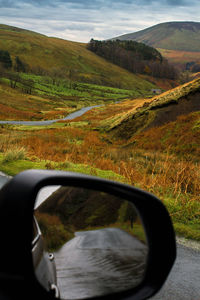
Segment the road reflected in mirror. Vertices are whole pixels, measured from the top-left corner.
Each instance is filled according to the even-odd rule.
[[[98,296],[108,295],[112,293],[131,289],[139,285],[142,281],[144,277],[147,262],[148,248],[144,229],[139,216],[132,203],[118,197],[99,191],[76,187],[56,186],[49,186],[42,189],[38,195],[35,206],[34,233],[32,249],[33,260],[36,276],[38,280],[47,290],[51,290],[60,295],[60,299],[83,299]]]

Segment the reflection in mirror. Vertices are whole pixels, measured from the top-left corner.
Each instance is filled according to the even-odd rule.
[[[128,290],[137,286],[141,283],[144,276],[147,259],[148,251],[144,229],[137,212],[132,203],[112,195],[99,191],[76,187],[58,186],[49,186],[42,189],[38,195],[35,206],[34,233],[32,249],[33,260],[36,276],[38,280],[47,290],[51,290],[60,295],[61,299],[81,299],[110,294],[116,292]]]

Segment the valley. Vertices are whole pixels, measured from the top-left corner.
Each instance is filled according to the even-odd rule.
[[[159,85],[165,79],[159,78],[153,78],[147,74],[134,74],[89,51],[84,44],[66,41],[48,37],[27,31],[0,26],[0,49],[8,51],[15,66],[17,56],[21,57],[26,70],[19,72],[12,70],[0,69],[0,120],[17,120],[36,121],[62,119],[71,113],[84,107],[97,105],[101,105],[72,120],[61,120],[53,124],[45,126],[0,124],[0,170],[10,175],[14,175],[23,170],[36,168],[72,171],[85,173],[127,183],[151,192],[158,196],[168,208],[178,234],[200,241],[200,204],[199,200],[200,184],[200,100],[200,80],[196,79],[181,85],[174,82],[165,89]],[[155,95],[154,90],[160,90],[159,94]]]

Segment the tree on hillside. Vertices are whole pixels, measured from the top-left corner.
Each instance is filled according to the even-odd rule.
[[[14,72],[11,72],[11,71],[7,73],[7,77],[10,81],[10,84],[11,88],[16,88],[17,84],[18,81],[19,83],[21,79],[20,78],[19,74]]]
[[[69,79],[69,87],[70,89],[74,87],[75,87],[74,83],[75,84],[74,82],[76,73],[76,70],[72,69],[69,69],[68,75]]]
[[[22,79],[22,77],[20,82],[22,86],[22,90],[23,92],[28,94],[32,94],[32,90],[34,89],[34,81],[31,79]]]
[[[55,66],[54,69],[53,67],[49,73],[50,76],[52,80],[52,84],[55,85],[59,86],[61,82],[61,78],[62,80],[63,78],[64,77],[66,72],[65,69],[63,69],[58,67],[56,68]]]
[[[26,64],[23,62],[22,61],[18,56],[15,58],[15,63],[14,67],[15,71],[19,73],[20,72],[26,72]]]
[[[0,62],[0,76],[1,78],[5,76],[6,76],[6,72],[7,72],[5,68],[4,67],[2,62]]]
[[[35,65],[31,67],[30,68],[30,73],[32,73],[36,75],[47,76],[49,72],[49,71],[40,66],[36,65]]]
[[[5,69],[9,69],[12,68],[12,61],[10,55],[8,51],[0,50],[0,63],[2,63],[2,65]]]

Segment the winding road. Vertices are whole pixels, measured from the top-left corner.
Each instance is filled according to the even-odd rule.
[[[21,125],[39,126],[46,125],[50,125],[54,123],[59,121],[72,120],[80,116],[81,116],[88,111],[94,108],[101,106],[102,105],[97,105],[93,106],[83,107],[83,108],[72,113],[68,115],[64,118],[60,119],[49,120],[41,121],[6,121],[8,120],[2,121],[0,119],[0,124],[4,124]]]
[[[123,230],[116,228],[104,228],[106,229],[76,232],[75,237],[64,245],[55,255],[55,261],[56,261],[58,285],[61,295],[61,299],[79,299],[81,294],[82,299],[90,297],[106,295],[116,291],[126,290],[137,286],[142,280],[144,274],[147,255],[147,247],[135,238]]]

